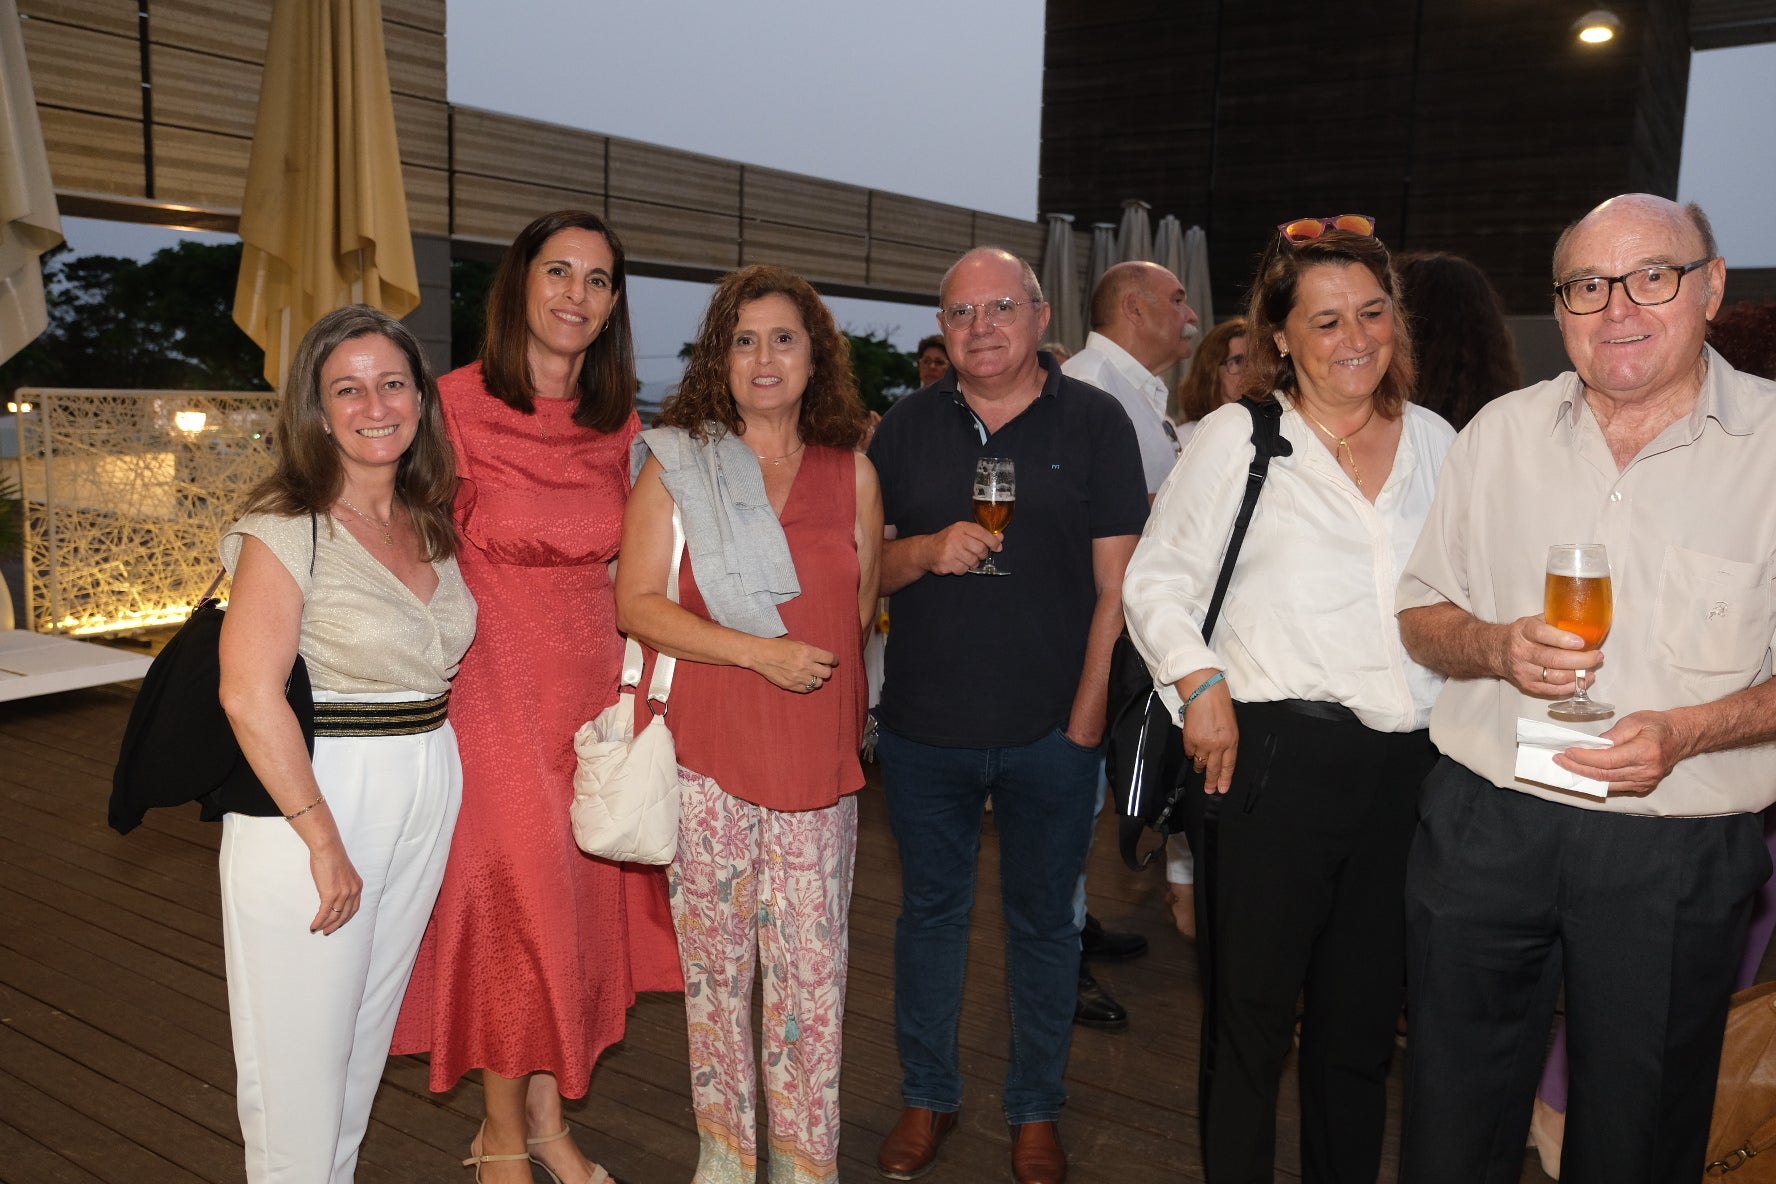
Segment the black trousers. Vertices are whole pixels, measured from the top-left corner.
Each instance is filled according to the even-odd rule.
[[[1520,1178],[1526,1131],[1558,991],[1564,976],[1571,1081],[1561,1176],[1563,1184],[1664,1184],[1701,1179],[1727,1007],[1754,898],[1772,869],[1758,814],[1679,819],[1604,814],[1493,786],[1456,762],[1444,758],[1426,782],[1420,827],[1411,853],[1407,890],[1411,1030],[1402,1175],[1403,1184],[1513,1184]]]
[[[1385,1120],[1385,1086],[1401,995],[1404,962],[1403,883],[1420,784],[1437,756],[1424,731],[1396,735],[1374,731],[1353,720],[1313,718],[1277,704],[1237,704],[1241,739],[1233,786],[1221,801],[1196,800],[1192,841],[1198,864],[1199,944],[1209,996],[1205,1005],[1203,1135],[1206,1177],[1213,1184],[1255,1184],[1272,1181],[1278,1092],[1282,1065],[1291,1047],[1298,993],[1306,997],[1299,1059],[1303,1177],[1310,1184],[1372,1184],[1378,1175]]]

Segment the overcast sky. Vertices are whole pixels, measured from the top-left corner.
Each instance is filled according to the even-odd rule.
[[[1042,0],[974,4],[943,0],[750,0],[745,5],[698,0],[554,0],[448,0],[449,98],[454,102],[1024,218],[1036,218],[1044,7]],[[1776,185],[1776,157],[1764,119],[1776,106],[1776,44],[1694,54],[1679,196],[1704,203],[1713,219],[1730,266],[1776,266],[1776,223],[1768,211]],[[644,381],[674,378],[678,346],[692,337],[707,287],[637,279],[630,294]],[[835,314],[853,331],[881,330],[905,348],[936,327],[929,307],[834,299]],[[79,251],[149,254],[171,236],[68,219],[68,238]]]

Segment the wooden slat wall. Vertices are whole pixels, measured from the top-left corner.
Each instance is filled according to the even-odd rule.
[[[1539,0],[1374,0],[1357,21],[1326,20],[1323,8],[1298,0],[1255,6],[1215,0],[1108,9],[1082,0],[1049,0],[1040,207],[1078,215],[1077,226],[1116,218],[1121,200],[1134,197],[1209,229],[1216,308],[1231,313],[1243,299],[1257,255],[1280,220],[1306,214],[1369,213],[1380,219],[1380,234],[1392,248],[1455,250],[1484,266],[1514,312],[1546,312],[1550,250],[1561,227],[1606,196],[1632,189],[1675,193],[1688,63],[1683,0],[1627,0],[1612,6],[1625,22],[1624,35],[1604,47],[1581,47],[1571,34],[1572,14]]]
[[[502,245],[539,212],[566,207],[590,208],[611,218],[634,260],[680,274],[715,274],[749,262],[776,261],[846,291],[900,296],[929,294],[957,255],[974,245],[1001,245],[1038,263],[1044,234],[1041,224],[446,103],[446,0],[383,0],[384,29],[410,219],[415,233]],[[273,0],[152,0],[146,30],[152,126],[143,134],[142,35],[136,0],[19,0],[56,187],[67,194],[123,198],[149,214],[156,205],[194,208],[224,220],[238,210],[248,161]]]
[[[1691,46],[1697,49],[1709,49],[1776,41],[1776,0],[1691,0],[1689,7],[1689,33]]]

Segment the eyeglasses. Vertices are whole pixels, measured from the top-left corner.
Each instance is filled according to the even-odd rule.
[[[1328,217],[1307,217],[1280,224],[1277,229],[1285,240],[1294,244],[1309,242],[1320,237],[1330,230],[1342,230],[1361,236],[1373,236],[1377,219],[1369,215],[1342,214]]]
[[[965,329],[974,322],[977,312],[984,317],[987,324],[994,326],[1004,326],[1016,319],[1018,308],[1043,303],[1039,300],[1017,300],[1008,296],[978,304],[960,303],[945,306],[939,313],[940,320],[948,328],[954,330]]]
[[[1247,363],[1247,354],[1231,354],[1219,364],[1222,368],[1230,372],[1242,371]]]
[[[1577,315],[1588,315],[1603,311],[1611,300],[1614,285],[1621,284],[1630,301],[1639,306],[1655,306],[1670,302],[1678,295],[1683,277],[1713,260],[1711,256],[1683,265],[1659,265],[1643,268],[1615,277],[1587,276],[1555,284],[1554,289],[1568,312]]]

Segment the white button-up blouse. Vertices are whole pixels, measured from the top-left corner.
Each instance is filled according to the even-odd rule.
[[[1397,733],[1424,728],[1443,679],[1406,655],[1395,618],[1395,587],[1429,513],[1440,469],[1456,433],[1442,418],[1409,404],[1393,466],[1372,506],[1285,396],[1277,395],[1284,407],[1280,428],[1294,452],[1272,462],[1228,589],[1211,647],[1200,631],[1253,459],[1250,416],[1242,406],[1228,404],[1205,418],[1159,493],[1124,580],[1123,598],[1129,631],[1175,714],[1180,702],[1171,684],[1197,669],[1222,669],[1234,700],[1246,702],[1304,699],[1344,704],[1372,729]]]

